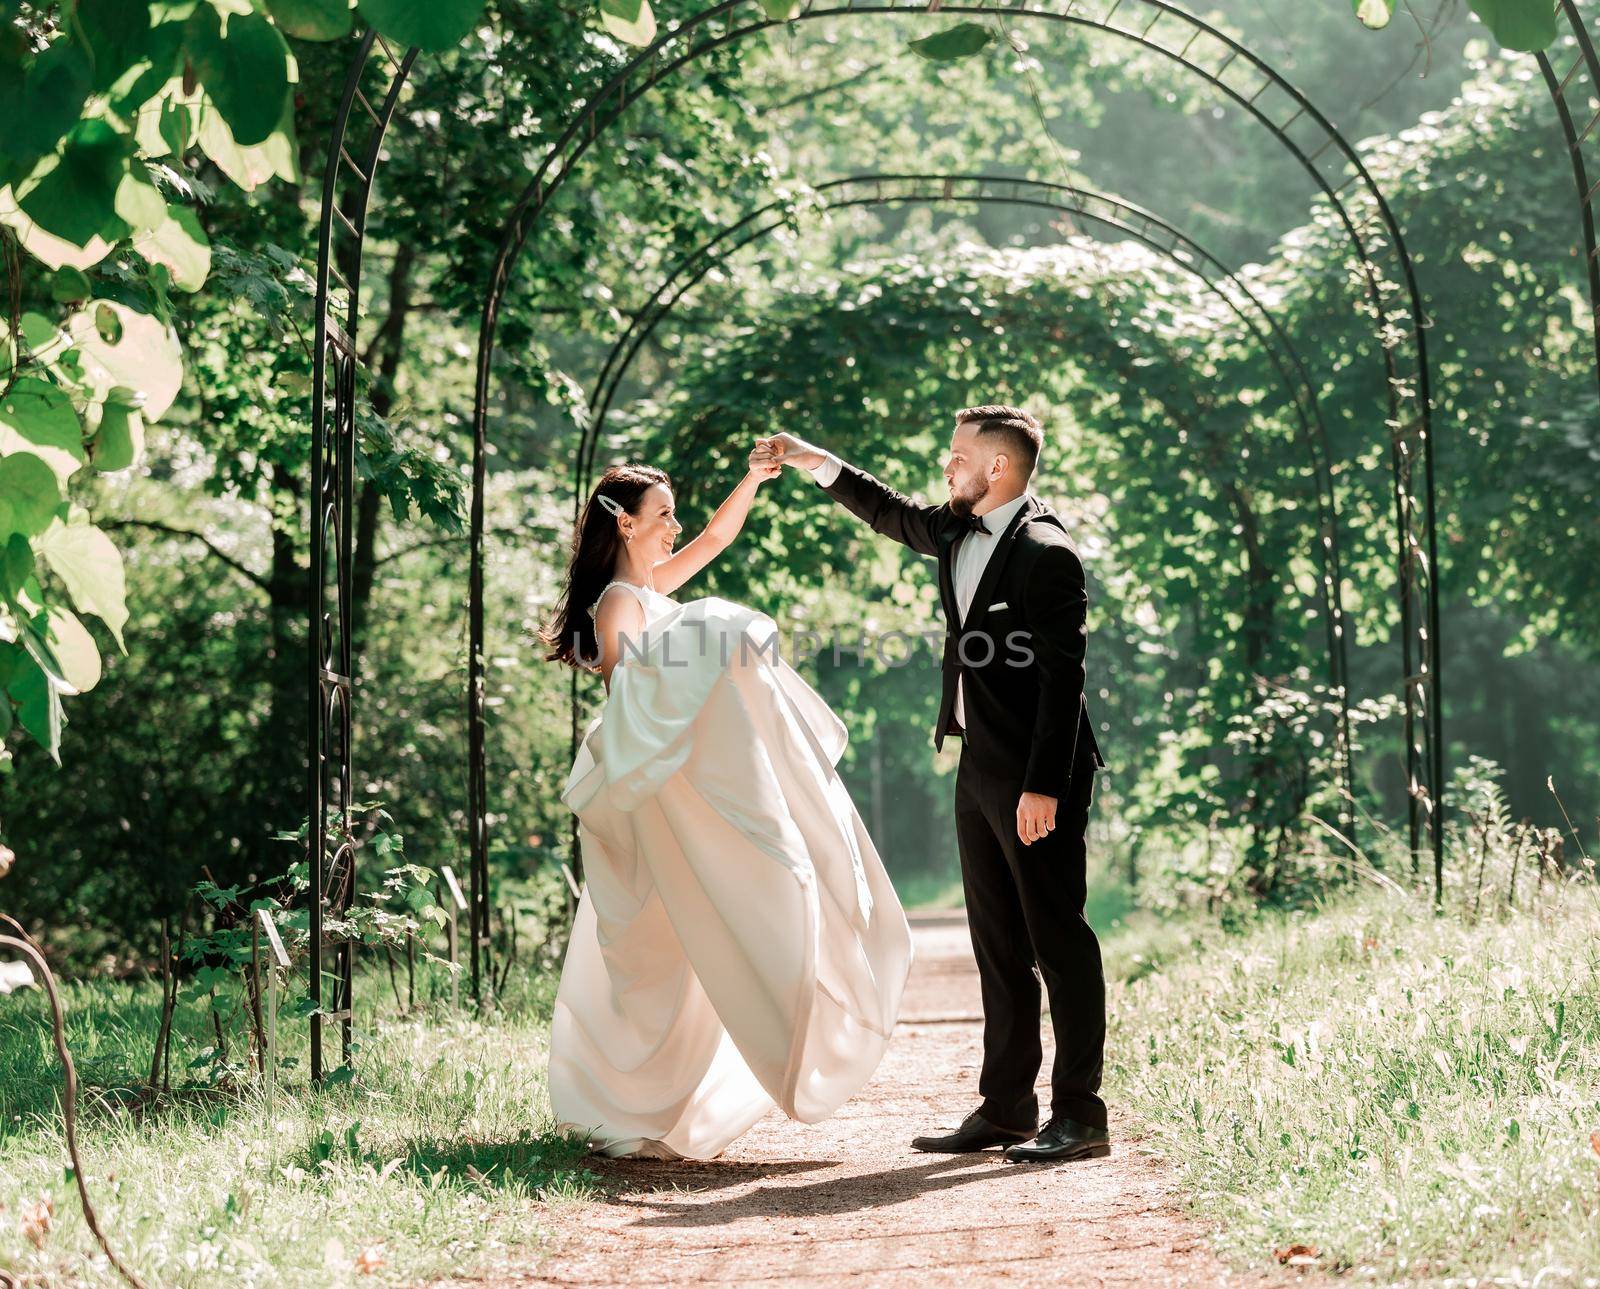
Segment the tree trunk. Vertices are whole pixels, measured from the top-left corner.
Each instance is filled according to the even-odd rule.
[[[1240,527],[1244,551],[1247,595],[1243,636],[1246,664],[1252,675],[1263,673],[1274,628],[1276,593],[1272,571],[1267,565],[1262,551],[1259,519],[1255,513],[1248,492],[1234,480],[1224,485],[1224,491]]]
[[[257,874],[283,868],[290,858],[280,843],[272,842],[274,832],[293,831],[304,817],[308,729],[306,682],[309,665],[307,570],[299,557],[292,531],[275,526],[272,533],[272,559],[267,581],[269,601],[269,639],[266,666],[269,717],[262,748],[258,808],[249,815],[260,830],[248,846]],[[279,495],[293,497],[297,507],[304,497],[305,485],[292,469],[281,465],[273,467],[272,487]]]
[[[1276,594],[1271,571],[1266,565],[1261,546],[1260,524],[1246,489],[1233,479],[1225,483],[1222,488],[1241,530],[1245,564],[1246,598],[1243,632],[1245,668],[1252,679],[1264,673],[1275,618]],[[1251,883],[1259,894],[1268,894],[1276,883],[1279,866],[1266,841],[1274,821],[1264,816],[1263,804],[1272,791],[1270,752],[1252,738],[1248,776],[1249,786],[1246,816],[1250,821],[1252,866],[1255,870]]]

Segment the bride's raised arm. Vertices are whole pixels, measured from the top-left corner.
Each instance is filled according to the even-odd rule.
[[[782,472],[782,465],[753,464],[719,507],[702,532],[653,569],[654,589],[668,596],[703,568],[732,543],[741,530],[760,484]]]

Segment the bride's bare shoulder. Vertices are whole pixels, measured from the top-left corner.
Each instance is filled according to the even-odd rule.
[[[644,608],[639,598],[625,582],[613,582],[604,589],[592,609],[597,631],[602,632],[628,629],[642,623],[644,616]]]

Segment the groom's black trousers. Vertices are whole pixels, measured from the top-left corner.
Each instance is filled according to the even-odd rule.
[[[981,770],[964,742],[955,784],[957,833],[969,926],[981,984],[984,1019],[984,1054],[979,1086],[982,1116],[998,1126],[1031,1131],[1039,1116],[1034,1084],[1042,1061],[1040,1029],[1040,978],[1047,994],[1056,1045],[1052,1074],[1052,1112],[1097,1128],[1107,1125],[1107,1110],[1099,1095],[1106,1031],[1105,989],[1099,943],[1084,916],[1086,893],[1086,829],[1093,788],[1093,766],[1073,774],[1068,796],[1058,800],[1055,829],[1028,846],[1017,834],[1016,813],[1022,780]]]

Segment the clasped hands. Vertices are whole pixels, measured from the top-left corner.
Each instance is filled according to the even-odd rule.
[[[813,468],[824,462],[825,452],[790,433],[783,432],[769,437],[758,438],[749,456],[749,464],[752,471],[771,469],[773,474],[778,473],[785,464],[807,469]]]

